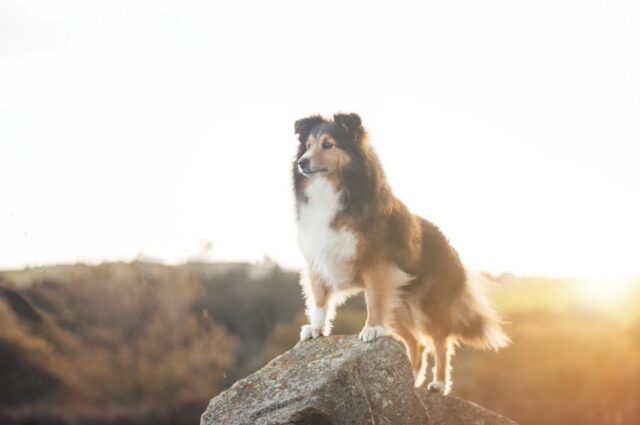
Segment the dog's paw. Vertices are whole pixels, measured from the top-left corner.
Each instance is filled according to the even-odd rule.
[[[382,326],[365,326],[362,330],[359,335],[359,339],[365,342],[370,342],[378,338],[386,335],[387,333],[386,329]]]
[[[415,388],[418,388],[422,386],[423,385],[426,378],[426,373],[425,375],[424,371],[420,371],[414,378],[414,384]]]
[[[448,389],[446,383],[443,381],[435,380],[430,383],[429,384],[427,388],[430,392],[434,392],[442,394],[446,394],[448,393]]]
[[[323,336],[323,332],[322,329],[314,328],[309,324],[302,326],[300,332],[300,340],[303,341],[311,339],[315,339],[321,336]]]

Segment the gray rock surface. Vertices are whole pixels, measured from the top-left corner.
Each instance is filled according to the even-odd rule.
[[[201,419],[201,425],[333,425],[388,424],[393,425],[412,424],[447,425],[454,424],[511,425],[515,423],[479,406],[457,399],[429,393],[425,390],[414,391],[412,374],[403,346],[392,338],[386,337],[367,344],[361,342],[354,336],[333,336],[299,343],[291,350],[276,358],[259,371],[237,382],[230,388],[211,400]]]
[[[518,425],[514,421],[498,414],[477,404],[450,396],[445,396],[427,391],[426,385],[416,390],[417,394],[427,411],[431,425]]]

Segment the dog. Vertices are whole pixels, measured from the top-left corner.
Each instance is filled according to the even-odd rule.
[[[448,393],[451,387],[451,360],[456,346],[463,343],[482,349],[499,350],[511,342],[502,329],[502,323],[478,284],[469,279],[457,253],[443,234],[434,224],[410,212],[406,206],[394,196],[387,182],[380,162],[368,140],[367,133],[358,115],[339,113],[328,119],[315,115],[295,121],[295,132],[300,143],[292,166],[299,248],[308,263],[300,281],[306,302],[309,323],[301,327],[300,340],[329,336],[336,307],[349,296],[364,291],[367,308],[366,323],[359,335],[360,341],[369,342],[388,334],[400,339],[404,344],[412,367],[416,386],[421,386],[425,380],[428,352],[434,356],[433,381],[427,386],[430,391]]]

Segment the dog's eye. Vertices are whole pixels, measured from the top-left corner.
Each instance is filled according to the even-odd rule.
[[[305,147],[307,150],[310,149],[310,144],[306,144]]]
[[[327,141],[324,141],[322,144],[322,148],[325,150],[331,149],[333,146],[333,144]]]

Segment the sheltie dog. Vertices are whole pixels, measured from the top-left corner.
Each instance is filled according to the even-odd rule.
[[[498,350],[511,342],[501,329],[501,322],[478,285],[468,278],[458,255],[446,238],[434,224],[412,213],[392,193],[378,158],[368,141],[367,134],[357,114],[334,114],[332,120],[315,115],[294,122],[300,145],[292,168],[296,206],[296,215],[299,246],[308,264],[301,278],[310,323],[301,327],[301,341],[329,334],[336,307],[351,295],[364,290],[367,307],[367,321],[358,338],[367,343],[389,333],[404,342],[413,371],[417,387],[424,383],[427,365],[427,355],[430,351],[434,357],[433,380],[427,389],[448,394],[451,384],[450,362],[457,344],[465,343],[478,348]]]

